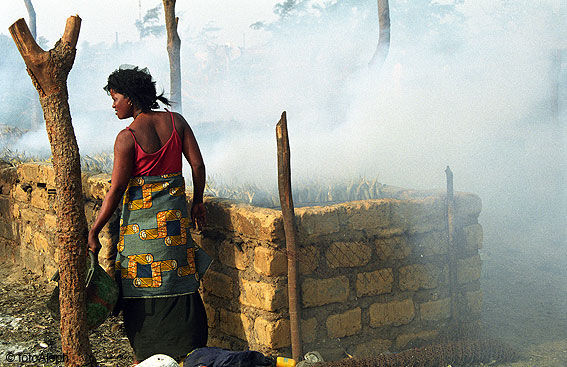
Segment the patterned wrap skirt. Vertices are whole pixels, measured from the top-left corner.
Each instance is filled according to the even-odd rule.
[[[120,281],[123,298],[145,298],[168,297],[196,293],[201,278],[211,264],[211,258],[193,243],[189,230],[190,221],[185,194],[185,183],[181,173],[160,176],[140,176],[131,178],[124,195],[116,266]]]
[[[183,357],[196,348],[205,347],[207,340],[207,319],[204,307],[198,291],[201,278],[211,264],[211,258],[193,243],[189,230],[190,221],[185,194],[185,183],[181,173],[160,176],[141,176],[131,178],[124,195],[116,264],[117,277],[124,300],[123,311],[126,332],[138,362],[155,354],[167,354],[174,358]]]

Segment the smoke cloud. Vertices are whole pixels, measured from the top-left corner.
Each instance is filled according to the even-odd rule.
[[[216,181],[237,184],[251,183],[269,189],[275,189],[276,179],[275,124],[283,110],[287,111],[292,153],[292,173],[295,182],[343,182],[360,177],[376,178],[383,183],[419,189],[443,189],[445,184],[443,171],[448,164],[454,170],[456,190],[475,192],[483,198],[487,212],[499,215],[521,207],[538,215],[557,217],[565,200],[562,184],[565,174],[565,135],[566,57],[557,60],[563,28],[556,26],[565,10],[553,0],[535,6],[528,2],[504,3],[464,2],[431,24],[433,17],[415,17],[406,1],[391,3],[392,37],[389,56],[379,72],[368,67],[377,39],[378,26],[375,3],[349,8],[338,15],[316,15],[304,22],[283,21],[275,32],[259,31],[269,41],[252,47],[222,43],[216,39],[215,27],[210,25],[199,32],[181,29],[182,47],[184,115],[195,131],[206,161],[208,172]],[[117,121],[110,108],[111,102],[102,89],[108,74],[123,63],[149,67],[160,88],[168,92],[169,70],[164,40],[149,37],[141,42],[119,42],[113,45],[80,43],[75,64],[69,79],[70,101],[75,129],[82,154],[95,154],[100,151],[111,151],[115,136],[129,121]],[[49,142],[41,130],[24,136],[17,148],[27,151],[46,151]]]

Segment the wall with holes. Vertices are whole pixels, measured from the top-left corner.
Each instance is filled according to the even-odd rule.
[[[477,196],[465,193],[455,194],[454,228],[452,245],[448,238],[445,194],[385,187],[381,190],[387,199],[351,202],[329,206],[296,209],[298,240],[299,289],[301,302],[301,335],[304,351],[319,350],[328,361],[352,355],[365,358],[385,351],[396,351],[434,341],[453,326],[473,330],[479,326],[482,298],[480,287],[481,262],[478,251],[482,243],[482,227],[477,223],[482,204]],[[207,199],[208,226],[203,233],[193,233],[194,240],[216,260],[203,279],[201,290],[209,319],[209,345],[237,350],[251,349],[270,354],[291,355],[287,289],[287,261],[281,212],[275,210],[249,206],[218,199]],[[0,255],[47,277],[55,271],[57,260],[55,248],[56,221],[54,207],[55,191],[52,167],[46,164],[23,164],[17,167],[0,166]],[[95,176],[83,175],[86,216],[91,223],[109,186],[107,175]],[[101,263],[111,269],[112,264],[110,247],[118,235],[118,214],[102,233],[103,250],[100,255]]]

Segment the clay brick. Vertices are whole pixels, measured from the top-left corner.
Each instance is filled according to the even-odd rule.
[[[210,347],[215,347],[230,350],[234,349],[232,344],[229,340],[218,338],[214,336],[209,336],[207,342],[207,346]]]
[[[0,197],[0,218],[5,220],[6,221],[12,221],[11,212],[12,212],[11,207],[10,199],[8,198]]]
[[[287,301],[287,294],[286,289],[269,283],[251,281],[242,279],[242,285],[240,297],[239,299],[242,304],[247,305],[269,311],[274,311],[286,305]]]
[[[284,239],[283,225],[281,211],[272,209],[261,208],[243,204],[237,204],[231,201],[215,198],[205,198],[205,204],[208,215],[208,222],[211,227],[243,234],[246,237],[261,240],[274,241]]]
[[[18,175],[22,181],[29,182],[40,182],[39,166],[39,162],[28,163],[23,163],[17,166],[17,171]]]
[[[372,252],[371,248],[365,244],[360,242],[336,242],[331,244],[326,252],[326,257],[327,263],[330,268],[347,267],[359,267],[367,264],[371,258]]]
[[[211,305],[207,303],[204,304],[204,305],[207,317],[207,324],[209,328],[213,328],[217,327],[217,312],[216,308]]]
[[[399,288],[402,290],[406,290],[415,291],[419,289],[431,289],[436,288],[439,284],[440,275],[442,270],[438,267],[432,264],[416,264],[403,267],[399,269]]]
[[[479,290],[478,291],[474,291],[468,292],[465,293],[465,297],[467,302],[468,310],[468,312],[476,314],[480,314],[482,310],[482,292],[483,291]]]
[[[420,304],[420,311],[422,320],[431,321],[437,321],[449,318],[451,314],[450,310],[451,300],[449,297],[444,299],[427,302]]]
[[[44,267],[44,272],[43,270],[44,275],[50,279],[58,270],[57,263],[54,261],[50,261],[50,262],[45,264]]]
[[[407,257],[411,254],[411,248],[408,243],[405,237],[399,236],[395,236],[390,238],[379,238],[375,240],[376,251],[380,260],[384,261],[393,260],[399,260],[403,259]]]
[[[439,197],[428,197],[421,199],[417,199],[398,201],[393,209],[393,215],[394,217],[392,227],[403,227],[411,234],[428,232],[436,230],[442,231],[445,227],[445,212],[446,210],[444,201]]]
[[[247,237],[271,241],[278,239],[281,226],[281,212],[271,209],[259,208],[249,206],[245,207],[239,207],[235,210],[231,211],[231,218],[236,232],[242,233]]]
[[[235,268],[240,270],[244,270],[248,265],[250,261],[249,257],[244,249],[241,251],[233,242],[226,240],[222,241],[219,247],[218,256],[221,263],[229,267]]]
[[[285,347],[291,345],[290,334],[290,321],[286,319],[281,319],[274,321],[270,321],[258,316],[255,321],[254,326],[256,333],[256,340],[258,343],[274,349]]]
[[[21,214],[20,211],[20,205],[18,203],[14,203],[12,209],[12,214],[14,218],[15,219],[19,219]]]
[[[397,326],[409,323],[415,317],[415,313],[413,301],[410,299],[399,301],[394,301],[386,303],[375,303],[371,305],[369,309],[370,321],[370,326],[374,328],[389,325],[393,325]]]
[[[202,233],[194,233],[191,230],[191,236],[197,246],[201,248],[208,254],[212,257],[221,256],[221,252],[218,240],[211,238],[203,236]]]
[[[55,229],[57,226],[57,217],[56,215],[47,213],[44,218],[45,220],[45,224],[48,229]]]
[[[349,283],[348,278],[344,276],[326,279],[317,279],[307,278],[302,284],[302,302],[304,307],[310,307],[323,305],[337,302],[339,303],[344,302],[348,299],[349,291]]]
[[[301,338],[302,342],[307,343],[314,342],[316,337],[317,329],[317,322],[316,318],[309,318],[311,319],[303,320],[301,322]]]
[[[245,341],[250,340],[252,333],[253,321],[244,314],[242,313],[235,313],[224,309],[220,309],[220,316],[219,323],[221,331]]]
[[[327,318],[326,324],[328,336],[330,338],[340,338],[346,336],[354,335],[361,331],[362,327],[361,320],[361,308],[354,308],[356,309],[349,310],[341,314],[332,315]]]
[[[11,223],[3,221],[0,221],[0,237],[11,240],[16,240],[17,238],[16,234],[13,227]]]
[[[464,259],[458,259],[457,281],[459,284],[463,284],[473,282],[479,280],[481,275],[481,260],[479,255],[478,255]]]
[[[483,227],[479,224],[475,224],[473,225],[467,226],[463,228],[464,235],[465,239],[465,249],[471,251],[475,251],[482,248],[483,238]]]
[[[388,268],[386,269],[381,269],[371,272],[361,273],[357,274],[356,288],[357,292],[357,296],[362,297],[360,296],[376,295],[391,292],[394,278],[392,268]]]
[[[53,167],[51,163],[41,162],[40,162],[38,166],[38,174],[40,178],[38,182],[46,184],[48,188],[54,188],[56,187],[55,180],[55,173]]]
[[[446,231],[434,231],[423,234],[418,235],[413,237],[414,246],[416,247],[416,253],[421,255],[426,256],[438,255],[447,254],[448,250],[448,237]]]
[[[12,193],[14,200],[26,203],[30,201],[30,195],[27,190],[24,190],[21,185],[17,184],[12,190]]]
[[[0,193],[3,195],[11,195],[11,192],[17,180],[17,168],[9,166],[10,167],[0,167]]]
[[[203,286],[205,290],[219,297],[230,299],[233,297],[233,286],[231,277],[226,275],[209,269],[203,278]]]
[[[103,200],[110,188],[111,184],[109,181],[111,178],[111,176],[107,174],[98,174],[100,175],[86,176],[84,182],[83,187],[83,191],[86,197],[91,197],[94,199]]]
[[[297,259],[299,266],[299,274],[303,275],[307,275],[311,274],[316,270],[319,265],[320,252],[318,246],[307,246],[299,248],[299,258]]]
[[[261,275],[272,276],[279,276],[287,274],[287,257],[285,253],[281,251],[277,251],[273,249],[264,247],[256,247],[254,250],[254,269],[257,273]]]
[[[455,196],[455,214],[460,217],[468,217],[477,218],[482,210],[482,203],[481,199],[477,195],[469,193],[457,193]]]
[[[51,187],[55,187],[55,177],[53,168],[51,163],[43,162],[30,162],[21,164],[17,168],[17,173],[21,180],[25,182],[32,182],[45,184]]]
[[[30,202],[33,207],[43,210],[49,210],[49,202],[48,197],[47,190],[42,188],[36,188],[32,190],[31,194],[31,198]]]
[[[33,232],[32,244],[33,242],[34,249],[41,253],[45,252],[49,252],[50,245],[49,242],[48,238],[40,232],[35,232],[34,234]]]
[[[22,224],[23,231],[22,229],[21,237],[23,244],[31,244],[34,231],[33,227],[30,225],[24,224],[23,226]]]
[[[338,211],[340,210],[338,206],[333,205],[331,206],[304,208],[296,208],[295,211],[298,232],[302,235],[308,237],[314,235],[318,236],[328,234],[336,233],[340,231]]]
[[[438,335],[438,331],[432,330],[434,331],[423,331],[415,333],[402,334],[396,338],[395,344],[397,349],[403,349],[407,347],[409,343],[419,341],[426,342],[430,342],[434,340]]]
[[[379,230],[384,229],[390,226],[390,220],[392,208],[392,200],[386,199],[381,200],[375,200],[359,201],[343,204],[344,212],[340,213],[340,217],[341,223],[345,223],[349,229],[369,231],[377,229]]]
[[[28,208],[22,208],[20,209],[20,213],[22,220],[22,222],[26,223],[32,223],[37,224],[39,217],[36,211],[32,209]]]
[[[392,341],[385,339],[374,339],[357,345],[354,352],[354,356],[358,358],[364,358],[376,356],[384,352],[389,351],[392,344]]]

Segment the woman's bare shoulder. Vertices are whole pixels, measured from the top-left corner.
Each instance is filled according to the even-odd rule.
[[[117,145],[119,146],[127,148],[127,147],[135,145],[131,133],[126,127],[119,132],[118,133],[115,140],[115,148]]]

